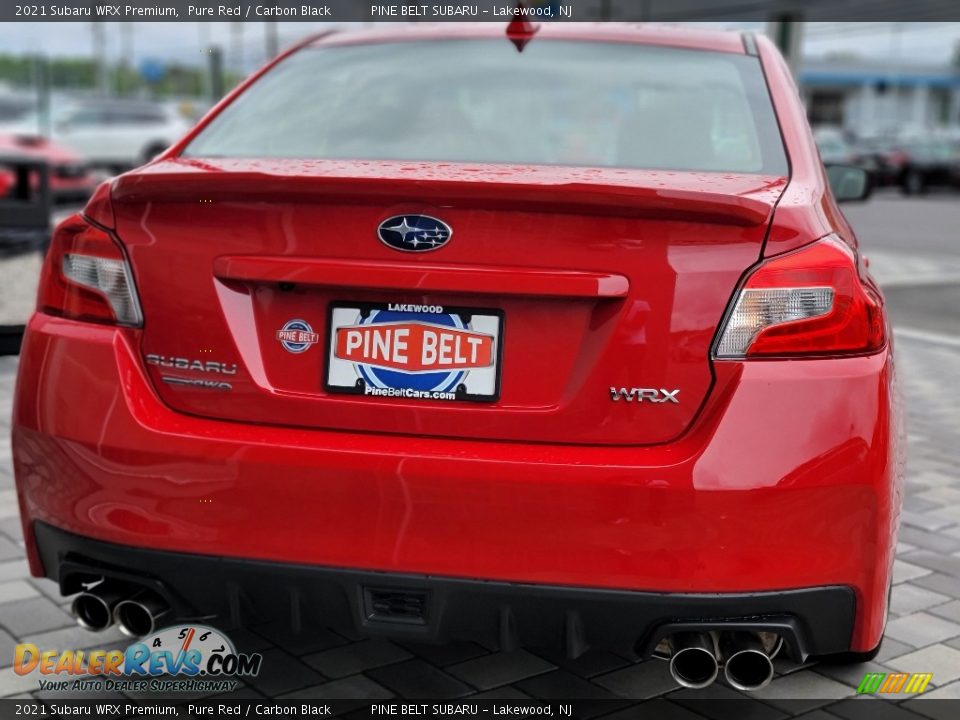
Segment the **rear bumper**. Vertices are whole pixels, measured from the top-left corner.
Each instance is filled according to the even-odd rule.
[[[693,622],[736,629],[781,630],[790,653],[798,659],[847,651],[854,626],[855,593],[848,587],[828,587],[760,593],[697,594],[693,593],[653,593],[498,582],[329,568],[156,551],[99,542],[67,533],[42,523],[34,524],[35,537],[47,575],[60,583],[65,594],[79,591],[79,581],[100,575],[139,587],[148,586],[164,597],[181,620],[216,617],[221,627],[243,628],[259,621],[285,619],[295,630],[300,623],[346,628],[367,635],[421,642],[470,640],[507,650],[522,646],[559,649],[576,658],[591,645],[648,657],[673,622]],[[402,613],[386,611],[387,597],[404,608]]]
[[[142,370],[137,333],[34,315],[24,341],[14,416],[13,448],[21,510],[30,540],[38,520],[87,539],[136,548],[203,556],[228,578],[272,564],[325,577],[322,568],[350,568],[340,574],[390,573],[392,577],[431,576],[440,588],[484,580],[469,587],[536,587],[545,609],[554,590],[577,599],[589,592],[632,591],[629,597],[656,596],[661,608],[689,595],[730,594],[744,609],[736,618],[755,612],[745,597],[763,594],[778,600],[760,611],[786,613],[785,591],[838,586],[853,592],[855,616],[841,648],[864,652],[877,646],[883,630],[900,501],[899,415],[895,401],[893,362],[889,353],[851,359],[718,364],[716,388],[693,430],[675,444],[652,447],[549,446],[329,432],[214,421],[172,412],[158,400]],[[58,577],[57,552],[30,544],[32,572]],[[108,564],[151,569],[164,562],[120,553]],[[173,576],[164,580],[192,606],[200,596]],[[803,622],[831,627],[831,610],[803,615]],[[348,596],[363,579],[347,582]]]

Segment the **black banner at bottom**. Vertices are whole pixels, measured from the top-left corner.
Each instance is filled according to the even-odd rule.
[[[700,699],[656,699],[641,701],[622,699],[534,700],[498,700],[484,699],[376,701],[340,699],[322,700],[243,700],[117,699],[95,700],[54,699],[34,700],[0,699],[0,720],[11,718],[79,717],[103,718],[209,718],[213,719],[246,718],[448,718],[471,717],[510,719],[519,718],[600,718],[609,716],[613,720],[643,719],[690,720],[720,720],[756,717],[798,717],[813,713],[810,717],[884,717],[911,718],[936,720],[960,717],[960,699],[890,698],[862,695],[855,698],[837,699]],[[880,708],[876,703],[899,706],[895,708]]]

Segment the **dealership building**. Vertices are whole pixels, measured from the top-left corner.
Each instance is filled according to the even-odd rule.
[[[831,60],[804,60],[798,74],[801,92],[812,124],[836,126],[862,137],[895,132],[909,132],[941,127],[960,128],[960,69],[946,65],[922,65],[886,64],[881,61]]]

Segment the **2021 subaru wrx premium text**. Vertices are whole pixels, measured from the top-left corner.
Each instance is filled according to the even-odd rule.
[[[162,618],[217,617],[222,626],[284,616],[415,641],[482,637],[502,647],[558,645],[574,656],[591,646],[670,656],[676,679],[692,687],[711,683],[721,663],[735,687],[757,688],[772,676],[771,653],[862,659],[878,648],[883,634],[901,492],[902,436],[890,334],[880,292],[864,269],[853,234],[838,209],[785,63],[766,39],[724,33],[614,26],[545,26],[520,51],[490,24],[332,34],[300,44],[245,83],[160,158],[101,187],[82,213],[66,219],[55,232],[22,352],[12,430],[16,477],[32,573],[58,580],[65,594],[89,587],[74,606],[82,624],[144,635]]]

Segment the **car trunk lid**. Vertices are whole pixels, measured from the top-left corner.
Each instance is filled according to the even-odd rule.
[[[690,426],[712,385],[709,346],[740,276],[758,259],[772,210],[787,180],[764,175],[393,162],[210,160],[166,160],[120,178],[112,189],[118,235],[128,248],[144,310],[143,354],[158,394],[172,409],[213,418],[304,427],[515,441],[605,444],[654,444],[676,439]],[[402,253],[377,238],[381,223],[437,218],[453,231],[437,250]],[[393,387],[439,389],[448,396],[393,393]]]

